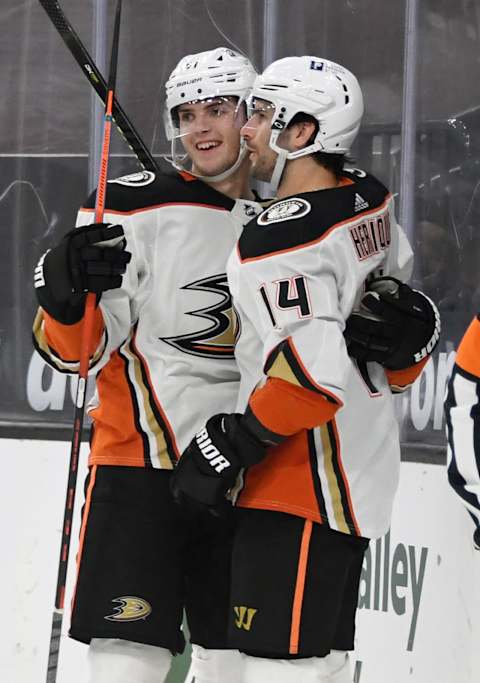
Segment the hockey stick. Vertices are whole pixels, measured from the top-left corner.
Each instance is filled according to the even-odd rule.
[[[67,47],[104,104],[106,104],[108,90],[106,82],[75,31],[65,15],[57,0],[39,0]],[[158,164],[120,105],[114,98],[113,107],[113,118],[117,127],[145,170],[157,173],[159,169]]]
[[[63,618],[65,590],[73,515],[78,466],[89,365],[90,348],[93,332],[96,295],[90,291],[86,298],[81,340],[79,369],[70,457],[69,469],[58,573],[55,603],[53,614],[46,683],[55,683],[57,675],[60,640]],[[104,121],[104,125],[101,160],[97,189],[95,213],[95,223],[103,222],[112,119],[112,114],[117,67],[121,10],[122,0],[117,0],[115,20]]]

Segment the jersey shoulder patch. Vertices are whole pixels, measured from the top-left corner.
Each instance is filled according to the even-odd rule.
[[[257,219],[257,225],[264,226],[289,220],[299,219],[307,214],[311,211],[311,205],[307,200],[300,197],[293,197],[277,202],[270,206],[259,215]]]
[[[359,219],[369,213],[379,210],[390,195],[386,187],[375,178],[363,171],[355,169],[344,172],[342,185],[334,188],[311,192],[303,193],[274,202],[257,217],[248,223],[241,236],[238,245],[238,251],[241,261],[265,257],[280,252],[305,247],[322,239],[333,229],[343,224]]]
[[[179,205],[202,206],[227,210],[231,210],[236,202],[197,179],[190,179],[168,167],[157,174],[148,171],[142,171],[122,176],[108,181],[107,186],[105,205],[105,212],[131,213],[142,210],[175,204]],[[89,197],[82,208],[90,210],[95,208],[96,196],[96,190]]]
[[[143,187],[152,183],[155,179],[155,173],[148,171],[141,171],[107,181],[110,183],[113,183],[130,187]]]

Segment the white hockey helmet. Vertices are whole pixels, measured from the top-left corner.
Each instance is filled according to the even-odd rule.
[[[252,98],[259,98],[270,102],[274,108],[269,145],[279,155],[271,182],[276,191],[287,159],[294,159],[320,151],[326,153],[347,153],[351,146],[358,132],[364,110],[362,93],[356,77],[344,67],[334,62],[314,56],[286,57],[274,62],[261,74],[255,80],[252,92]],[[318,131],[313,141],[307,146],[295,152],[289,152],[278,144],[278,137],[297,113],[309,114],[319,122]]]
[[[229,48],[220,47],[208,51],[186,56],[179,61],[166,83],[165,129],[167,138],[171,143],[171,156],[169,160],[176,169],[190,171],[188,158],[180,143],[181,137],[176,109],[182,104],[228,97],[238,97],[237,110],[249,96],[257,73],[247,57]],[[223,180],[236,170],[245,156],[245,147],[242,139],[240,153],[234,165],[218,176],[205,178],[211,181]]]

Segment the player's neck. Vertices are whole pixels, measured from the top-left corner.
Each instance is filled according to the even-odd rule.
[[[232,199],[237,199],[241,198],[245,199],[254,200],[255,198],[250,187],[250,162],[245,158],[239,168],[224,180],[216,183],[205,180],[206,183],[219,192]]]
[[[278,199],[304,192],[309,192],[334,188],[338,186],[338,179],[334,173],[320,165],[309,156],[287,162],[277,194]]]

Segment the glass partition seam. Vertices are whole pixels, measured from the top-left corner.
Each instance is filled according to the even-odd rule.
[[[403,92],[402,125],[401,129],[402,135],[401,172],[400,189],[400,205],[399,209],[400,221],[411,243],[413,242],[414,234],[414,207],[415,173],[416,125],[417,99],[417,42],[418,20],[418,0],[407,0],[405,31],[404,56],[404,75]]]
[[[103,120],[104,106],[99,99],[95,91],[91,89],[91,102],[90,111],[91,119],[89,147],[88,185],[89,191],[96,187],[97,180],[100,166],[101,144],[103,129]],[[107,36],[107,0],[96,0],[93,4],[92,31],[93,58],[101,74],[105,77],[106,72]]]

